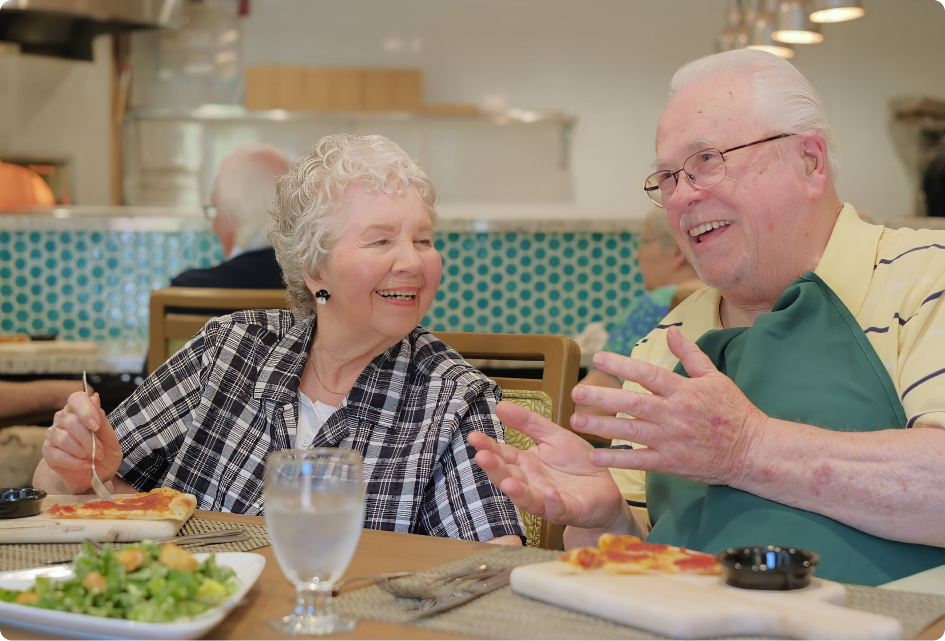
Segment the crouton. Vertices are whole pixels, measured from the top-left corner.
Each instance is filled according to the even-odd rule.
[[[148,556],[146,552],[140,548],[133,548],[129,549],[124,549],[116,555],[117,560],[124,566],[126,572],[130,573],[136,570],[146,561]]]
[[[170,568],[178,570],[191,571],[195,570],[199,567],[199,563],[194,556],[187,551],[172,543],[167,543],[162,548],[157,561]]]

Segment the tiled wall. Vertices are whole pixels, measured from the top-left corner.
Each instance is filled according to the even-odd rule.
[[[167,285],[171,276],[191,267],[213,265],[223,259],[218,241],[211,231],[25,231],[0,231],[0,332],[55,333],[66,340],[91,340],[101,343],[103,355],[143,354],[147,348],[150,290]],[[642,279],[634,257],[635,239],[629,232],[489,232],[450,232],[437,234],[436,246],[444,258],[443,282],[423,324],[434,331],[472,331],[498,333],[556,333],[575,335],[589,322],[610,322],[632,298],[642,292]]]
[[[29,231],[0,231],[0,329],[3,333],[26,332],[31,334],[54,333],[67,340],[90,340],[101,343],[102,355],[144,354],[147,348],[150,290],[167,285],[173,275],[195,266],[210,266],[222,260],[223,254],[215,235],[211,231],[153,232],[72,230],[68,231],[33,230]]]
[[[444,277],[434,302],[423,324],[434,331],[471,331],[497,333],[548,333],[573,335],[581,331],[588,322],[611,321],[642,289],[642,277],[634,257],[635,241],[630,233],[555,232],[549,233],[514,232],[486,233],[441,233],[435,243],[444,260]]]

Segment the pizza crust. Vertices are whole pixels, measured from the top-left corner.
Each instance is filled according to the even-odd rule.
[[[102,501],[97,501],[76,506],[63,506],[55,505],[50,508],[49,513],[56,518],[67,519],[163,520],[180,520],[185,521],[190,518],[196,508],[196,497],[191,494],[186,494],[170,488],[156,488],[148,492],[139,493],[126,497],[118,498],[114,504]],[[146,497],[152,500],[141,501]]]

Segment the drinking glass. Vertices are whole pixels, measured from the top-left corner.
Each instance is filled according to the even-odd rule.
[[[354,627],[357,619],[333,612],[331,592],[334,582],[343,574],[353,555],[363,527],[364,511],[364,487],[362,457],[355,451],[333,448],[319,448],[310,450],[287,450],[270,453],[267,459],[264,489],[266,522],[275,555],[285,575],[297,588],[296,606],[291,614],[270,620],[272,627],[284,633],[320,635],[348,631]]]

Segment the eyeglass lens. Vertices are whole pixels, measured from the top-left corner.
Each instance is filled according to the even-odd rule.
[[[676,173],[665,171],[657,172],[648,177],[645,186],[645,190],[652,201],[659,206],[664,206],[664,202],[670,198],[675,191],[679,178],[679,173],[685,173],[687,178],[695,188],[707,188],[719,183],[725,176],[725,167],[724,160],[720,152],[714,149],[707,149],[695,153],[686,160],[681,171]]]

